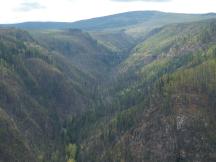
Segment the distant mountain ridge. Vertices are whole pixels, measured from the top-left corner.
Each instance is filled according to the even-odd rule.
[[[132,12],[128,12],[122,13],[106,16],[94,18],[72,22],[27,22],[11,24],[4,24],[0,25],[2,27],[11,27],[23,29],[60,29],[73,28],[77,28],[85,30],[97,31],[98,30],[111,29],[115,28],[120,29],[135,25],[145,23],[142,25],[148,25],[149,23],[150,22],[156,24],[163,22],[163,24],[169,22],[166,20],[170,19],[169,23],[178,23],[188,21],[195,21],[204,19],[215,18],[216,14],[215,13],[199,14],[191,14],[173,13],[169,13],[157,11],[130,11]]]

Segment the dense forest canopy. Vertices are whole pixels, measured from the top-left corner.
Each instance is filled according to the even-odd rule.
[[[211,162],[216,161],[216,43],[216,19],[215,14],[176,14],[150,11],[152,12],[131,12],[73,23],[43,23],[37,22],[8,25],[1,26],[0,33],[0,162],[153,162],[157,161],[166,162]]]

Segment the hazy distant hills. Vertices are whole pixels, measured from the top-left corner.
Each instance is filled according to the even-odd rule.
[[[187,14],[169,13],[154,11],[136,11],[132,12],[122,13],[119,14],[101,17],[78,21],[76,22],[27,22],[15,24],[5,24],[1,26],[8,27],[14,27],[22,29],[58,29],[73,28],[77,28],[85,30],[89,30],[93,31],[100,30],[105,30],[118,29],[126,29],[132,26],[137,25],[147,26],[152,25],[162,25],[166,24],[175,23],[194,21],[205,19],[213,18],[216,17],[216,13],[202,14]]]

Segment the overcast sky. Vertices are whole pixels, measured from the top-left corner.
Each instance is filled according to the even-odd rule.
[[[78,20],[107,15],[129,11],[142,10],[156,10],[169,12],[188,13],[201,13],[216,12],[216,0],[0,0],[0,23],[9,23],[29,21],[67,21],[69,22]]]

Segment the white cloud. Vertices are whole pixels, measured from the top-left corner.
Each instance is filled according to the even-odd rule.
[[[39,9],[45,9],[46,7],[37,2],[24,2],[22,3],[14,10],[19,11],[26,12]]]

